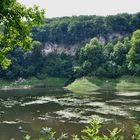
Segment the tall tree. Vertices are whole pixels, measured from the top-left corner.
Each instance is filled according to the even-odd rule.
[[[92,72],[93,74],[102,62],[103,59],[102,54],[102,46],[100,42],[95,38],[91,39],[90,43],[86,44],[87,45],[80,50],[80,55],[81,67],[83,71],[86,71],[83,73],[87,72],[85,73],[90,73]]]
[[[129,51],[127,56],[128,68],[131,72],[136,74],[140,75],[140,30],[136,30],[135,33],[134,31],[131,39],[132,46]]]
[[[31,30],[33,26],[39,25],[43,23],[44,19],[44,10],[40,10],[39,7],[35,6],[32,8],[27,8],[23,5],[19,3],[15,0],[1,0],[0,7],[0,65],[5,69],[9,66],[11,62],[6,56],[6,54],[12,50],[14,46],[19,46],[26,50],[32,49],[31,48],[31,41],[32,43],[31,34]]]

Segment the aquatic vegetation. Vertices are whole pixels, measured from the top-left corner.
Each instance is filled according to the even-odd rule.
[[[1,93],[0,102],[0,115],[1,121],[0,119],[1,130],[0,134],[8,139],[10,139],[4,131],[3,133],[3,127],[9,130],[9,134],[12,138],[18,134],[18,139],[21,139],[25,133],[23,132],[21,133],[19,128],[20,126],[23,128],[22,131],[29,132],[31,136],[35,136],[39,134],[40,129],[43,127],[48,126],[54,129],[58,133],[57,136],[62,132],[68,132],[69,135],[74,134],[79,134],[84,125],[93,119],[99,120],[102,124],[102,128],[103,132],[108,128],[112,130],[112,128],[117,127],[120,129],[127,130],[122,132],[124,134],[128,133],[129,138],[131,135],[131,127],[139,122],[140,114],[140,104],[139,100],[140,96],[134,92],[135,96],[120,96],[115,92],[100,92],[102,91],[92,94],[82,94],[82,95],[71,93],[64,92],[67,94],[57,94],[61,92],[56,92],[56,90],[52,92],[48,91],[45,87],[44,89],[39,89],[23,90],[19,93],[18,89],[18,96],[15,90],[9,91],[4,91],[4,93]],[[74,129],[70,130],[69,128],[73,127]],[[34,92],[34,95],[31,93]],[[123,92],[120,93],[123,94]]]
[[[116,95],[119,96],[124,96],[128,97],[139,96],[140,94],[140,92],[134,92],[130,91],[132,92],[116,92]]]

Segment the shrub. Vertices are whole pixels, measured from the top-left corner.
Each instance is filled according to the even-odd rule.
[[[80,136],[80,137],[77,135],[72,135],[71,138],[73,140],[125,140],[123,135],[120,134],[121,130],[117,129],[119,128],[114,128],[112,131],[108,130],[109,131],[109,135],[108,136],[104,134],[99,134],[101,126],[100,122],[98,120],[94,120],[90,122],[88,126],[84,127],[86,128],[82,130],[83,135]],[[68,135],[62,133],[60,137],[56,138],[55,136],[56,132],[52,131],[52,129],[47,127],[45,129],[44,127],[41,131],[42,136],[38,139],[41,140],[64,140],[68,139]],[[138,125],[137,124],[134,128],[134,133],[132,137],[132,140],[140,140],[140,126]],[[24,139],[25,140],[32,140],[30,136],[28,135],[26,135]]]

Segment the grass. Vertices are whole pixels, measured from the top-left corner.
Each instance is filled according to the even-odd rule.
[[[99,88],[99,87],[91,82],[86,78],[80,78],[82,79],[78,79],[76,80],[72,83],[66,87],[67,89],[73,92],[78,93],[86,93],[100,89]]]
[[[90,77],[85,77],[78,79],[77,79],[72,83],[66,87],[69,90],[76,93],[82,93],[84,94],[96,91],[105,90],[125,91],[132,91],[130,90],[136,91],[140,91],[140,77],[132,76],[125,76],[115,79],[104,78]],[[34,77],[27,79],[24,80],[10,81],[0,79],[0,87],[1,89],[20,88],[24,88],[41,87],[64,87],[67,82],[67,79],[63,78],[46,77],[45,79],[40,80]]]
[[[140,77],[132,76],[124,76],[119,78],[113,79],[105,78],[89,77],[84,77],[76,80],[72,83],[66,87],[69,90],[76,93],[87,93],[97,91],[103,90],[102,91],[106,90],[105,91],[109,90],[120,91],[140,91]]]
[[[63,78],[62,78],[46,77],[45,79],[41,80],[38,79],[34,77],[32,77],[32,78],[14,81],[12,81],[4,80],[0,79],[0,88],[3,89],[18,88],[25,88],[40,87],[48,87],[52,86],[57,87],[64,87],[64,86],[67,81],[67,79]]]
[[[33,77],[33,78],[28,79],[23,82],[18,84],[18,86],[22,85],[20,86],[24,85],[27,86],[25,85],[36,86],[58,86],[63,87],[67,81],[68,80],[64,78],[60,78],[48,77],[42,80],[36,79],[38,78]]]

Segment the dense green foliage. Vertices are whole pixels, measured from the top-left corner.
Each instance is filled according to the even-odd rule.
[[[0,69],[0,77],[6,79],[17,79],[21,77],[24,78],[35,76],[40,79],[47,77],[45,76],[62,77],[69,77],[71,74],[72,73],[73,61],[74,58],[65,54],[61,54],[51,53],[47,55],[48,56],[42,54],[42,45],[40,42],[34,41],[32,44],[33,48],[32,51],[28,52],[25,53],[24,50],[18,47],[15,47],[13,52],[12,50],[12,52],[8,54],[8,56],[12,61],[12,63],[7,70]]]
[[[100,122],[96,120],[94,120],[89,123],[89,126],[86,126],[84,130],[82,130],[83,134],[82,136],[72,135],[71,138],[73,140],[125,140],[125,137],[121,134],[121,130],[117,129],[119,128],[115,128],[111,131],[109,130],[108,129],[109,133],[108,135],[103,134],[99,134],[101,126]],[[55,136],[55,132],[50,128],[43,128],[41,132],[42,134],[42,136],[37,140],[65,140],[69,138],[67,135],[62,133],[60,137],[56,138]],[[140,138],[140,126],[138,125],[137,124],[134,128],[134,130],[133,134],[131,138],[133,140],[139,140]],[[32,138],[28,135],[23,139],[28,140],[32,140]]]
[[[11,51],[12,51],[14,46],[19,46],[23,48],[25,50],[30,50],[31,48],[31,41],[32,43],[31,34],[31,30],[34,26],[42,24],[44,20],[44,10],[39,10],[39,7],[35,6],[34,8],[27,8],[21,4],[17,2],[15,1],[17,0],[1,0],[0,3],[0,66],[5,69],[10,65],[11,61],[5,56]]]
[[[0,77],[7,79],[16,79],[20,77],[25,78],[35,76],[39,78],[42,78],[46,76],[61,77],[66,77],[72,80],[78,77],[88,75],[97,76],[112,77],[110,78],[118,77],[124,75],[140,75],[139,56],[139,46],[140,30],[136,30],[140,28],[140,13],[135,14],[120,14],[113,16],[102,17],[100,16],[78,16],[48,19],[46,19],[46,24],[40,27],[36,27],[32,28],[32,36],[34,40],[32,44],[32,50],[28,52],[24,52],[24,50],[29,48],[30,41],[26,38],[30,34],[28,29],[27,35],[25,36],[23,31],[20,35],[20,37],[25,37],[24,40],[28,42],[26,45],[22,45],[22,49],[18,44],[14,44],[13,51],[5,55],[13,62],[10,66],[6,71],[1,69],[0,70]],[[50,53],[47,55],[43,53],[44,45],[46,42],[49,43],[65,44],[65,46],[75,44],[82,47],[78,48],[75,56],[71,56],[63,53],[60,54],[55,52]],[[22,28],[25,32],[28,28],[28,19],[27,21],[27,26],[23,27]],[[24,26],[24,20],[21,26]],[[33,11],[31,8],[31,14]],[[22,7],[22,5],[18,4],[19,5]],[[30,10],[23,7],[27,10]],[[31,24],[30,29],[30,30],[32,26]]]
[[[107,37],[113,33],[119,33],[122,35],[129,35],[135,30],[140,28],[140,13],[135,14],[131,14],[123,13],[125,14],[120,14],[112,16],[102,17],[104,16],[78,16],[68,17],[58,18],[48,19],[46,20],[46,24],[42,27],[33,29],[33,38],[41,42],[49,42],[61,44],[61,43],[68,44],[75,44],[81,42],[85,42],[90,39],[94,37],[104,37],[108,42],[109,37]]]
[[[131,73],[134,73],[138,75],[140,74],[140,30],[138,30],[134,32],[132,37],[131,40],[131,44],[132,46],[129,51],[127,57],[127,61],[128,65],[127,65],[129,70],[130,70]]]
[[[79,53],[79,66],[75,67],[76,76],[84,76],[86,75],[112,77],[117,77],[128,74],[133,75],[139,75],[140,73],[140,30],[136,30],[133,34],[131,38],[132,39],[126,38],[125,38],[121,41],[119,41],[115,43],[110,42],[106,44],[102,44],[95,38],[90,41],[85,47],[81,48],[80,52]]]

